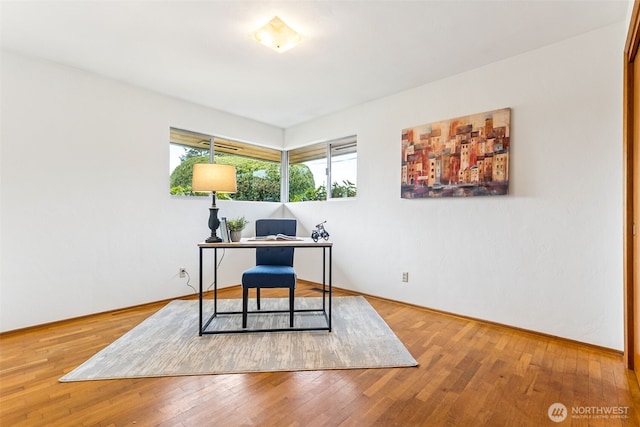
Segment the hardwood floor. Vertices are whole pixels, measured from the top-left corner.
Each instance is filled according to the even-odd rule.
[[[591,426],[639,426],[640,392],[632,372],[626,370],[620,354],[548,337],[442,314],[399,303],[367,297],[371,304],[386,321],[421,365],[415,368],[368,369],[154,378],[59,383],[58,379],[126,332],[164,305],[160,303],[72,320],[0,336],[0,426],[206,426],[210,425],[233,426],[531,426],[558,425]],[[552,423],[547,414],[550,405],[557,402],[566,405],[569,417],[562,423]],[[301,285],[296,292],[298,296],[318,295],[309,285]],[[221,297],[240,298],[240,288],[221,291]],[[348,295],[337,290],[336,295]]]

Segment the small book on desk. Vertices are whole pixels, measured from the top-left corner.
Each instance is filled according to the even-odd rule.
[[[291,236],[283,234],[276,234],[278,235],[257,236],[253,238],[248,239],[248,240],[253,241],[273,241],[277,240],[288,241],[301,241],[302,239],[295,236]]]

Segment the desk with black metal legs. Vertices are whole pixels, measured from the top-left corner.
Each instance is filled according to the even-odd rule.
[[[293,331],[331,331],[332,267],[332,243],[327,241],[314,242],[311,238],[297,238],[300,240],[265,240],[243,239],[239,242],[204,243],[198,244],[199,248],[199,335],[233,333]],[[218,311],[218,287],[218,249],[253,249],[270,246],[301,248],[314,248],[322,250],[322,307],[312,308],[294,309],[294,313],[308,312],[315,312],[324,317],[326,325],[305,327],[290,327],[259,329],[254,328],[232,329],[210,329],[212,322],[221,315],[241,315],[243,311]],[[213,287],[213,312],[207,319],[204,313],[203,294],[203,252],[208,249],[214,249],[213,272],[214,276]],[[261,310],[257,311],[249,311],[248,314],[289,313],[289,310]]]

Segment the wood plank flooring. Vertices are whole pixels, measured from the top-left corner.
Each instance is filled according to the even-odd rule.
[[[58,379],[129,330],[165,304],[160,303],[72,320],[0,336],[0,426],[359,426],[640,426],[640,391],[632,373],[624,368],[622,355],[561,340],[434,312],[404,304],[366,297],[421,365],[415,368],[369,369],[155,378],[59,383]],[[564,404],[569,414],[564,422],[556,424],[547,416],[548,406],[557,402]],[[318,296],[307,283],[297,288],[297,296]],[[222,290],[222,298],[240,298],[240,288]],[[283,296],[274,290],[264,296]]]

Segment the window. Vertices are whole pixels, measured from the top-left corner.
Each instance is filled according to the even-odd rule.
[[[194,163],[200,163],[209,162],[211,137],[205,135],[171,128],[170,131],[170,163],[169,167],[170,179],[169,187],[171,195],[191,195],[191,185]]]
[[[315,144],[288,151],[289,171],[289,201],[293,202],[315,200],[325,200],[329,198],[355,197],[357,192],[356,178],[357,172],[357,141],[355,135],[323,143]],[[327,188],[327,183],[331,183],[329,194]]]
[[[237,190],[235,194],[219,194],[220,198],[227,198],[235,200],[260,201],[273,201],[277,202],[281,200],[281,151],[257,146],[232,140],[178,129],[170,128],[170,194],[177,195],[202,195],[191,193],[191,182],[193,171],[193,164],[209,162],[213,159],[215,163],[228,164],[236,167]],[[213,153],[210,149],[213,144]]]
[[[331,198],[350,197],[356,197],[357,153],[357,144],[354,136],[351,140],[345,141],[330,143],[331,157],[331,166],[329,170],[330,182],[332,182],[331,189]]]
[[[281,183],[281,169],[283,153],[276,149],[262,147],[229,139],[175,128],[170,128],[170,175],[169,190],[171,195],[194,196],[207,196],[207,193],[192,193],[191,188],[193,165],[199,163],[212,162],[236,166],[238,192],[234,194],[220,194],[218,198],[252,201],[281,201],[282,187],[288,187],[288,200],[294,202],[300,201],[355,197],[357,192],[356,176],[357,172],[357,138],[353,136],[307,146],[292,150],[283,154],[288,161],[288,179]],[[331,183],[328,189],[327,183]]]

